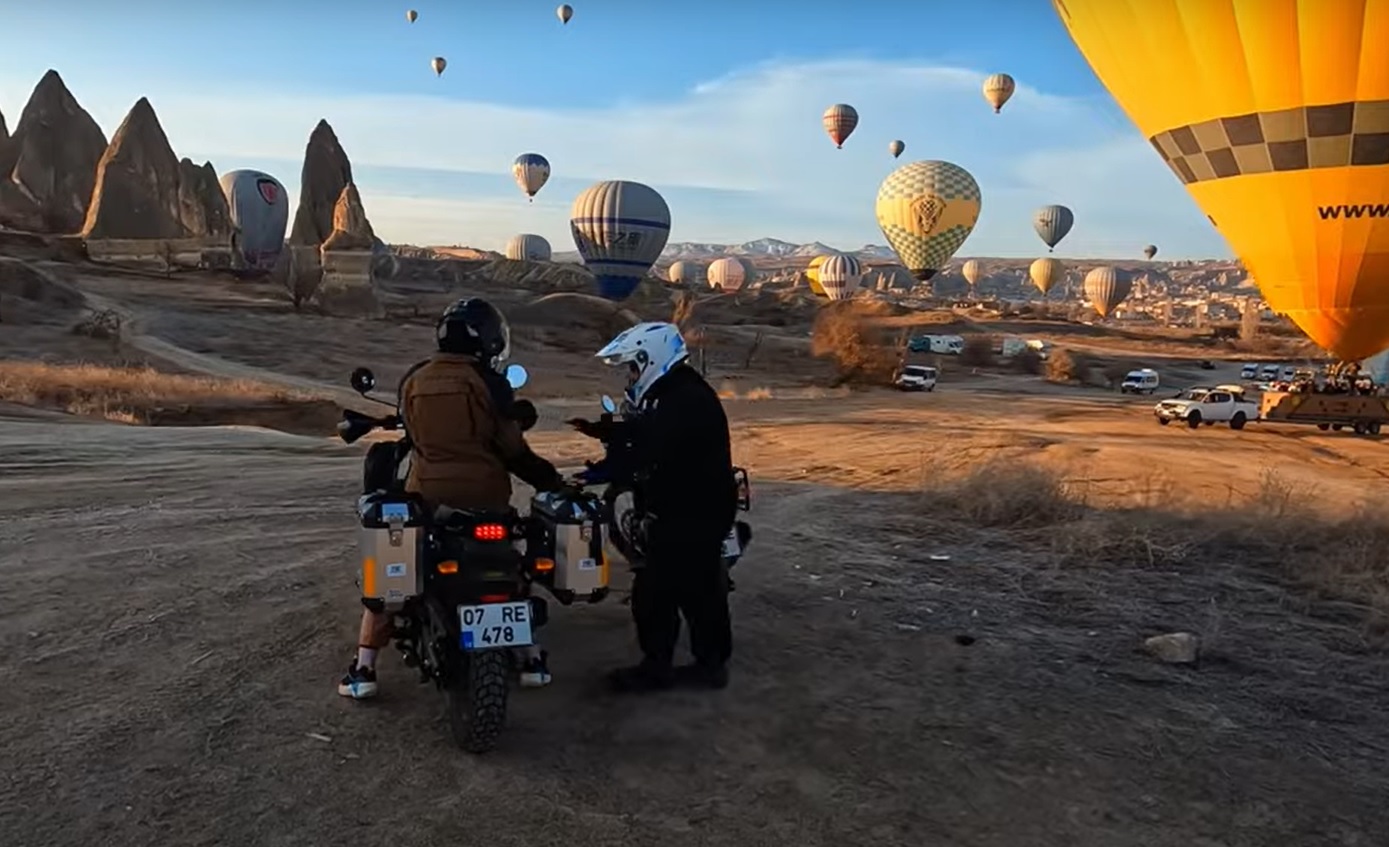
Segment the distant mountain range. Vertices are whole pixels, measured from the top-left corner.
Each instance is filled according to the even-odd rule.
[[[819,242],[796,244],[773,238],[764,238],[735,245],[704,243],[680,242],[668,244],[662,254],[662,259],[713,259],[722,256],[734,256],[752,258],[810,258],[820,255],[838,252],[852,253],[863,259],[877,259],[890,260],[895,258],[895,253],[890,247],[870,244],[854,250],[839,250]]]

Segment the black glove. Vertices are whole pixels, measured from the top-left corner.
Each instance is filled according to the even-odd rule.
[[[615,426],[614,421],[600,421],[596,422],[581,418],[574,418],[565,422],[585,436],[602,441],[607,441],[611,439]]]

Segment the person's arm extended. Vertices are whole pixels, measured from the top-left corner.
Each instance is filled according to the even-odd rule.
[[[529,446],[517,421],[503,415],[496,415],[496,446],[508,471],[538,491],[552,491],[564,485],[564,479],[552,463],[536,454]]]

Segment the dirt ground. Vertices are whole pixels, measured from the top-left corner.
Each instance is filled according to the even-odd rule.
[[[1051,386],[1024,375],[954,373],[931,395],[824,389],[822,370],[790,364],[801,341],[787,333],[764,365],[742,372],[722,358],[713,376],[728,391],[736,457],[753,475],[755,540],[737,572],[733,682],[727,691],[620,699],[601,690],[602,672],[635,657],[627,609],[617,602],[558,610],[545,631],[556,681],[546,690],[514,692],[509,726],[497,752],[470,758],[449,744],[440,697],[390,654],[382,657],[383,696],[368,704],[347,702],[333,690],[356,641],[352,513],[362,448],[259,428],[122,426],[0,405],[0,609],[0,845],[326,845],[330,844],[885,845],[1260,847],[1277,844],[1371,847],[1388,839],[1389,660],[1361,605],[1309,595],[1285,575],[1240,559],[1092,566],[1059,560],[1046,536],[952,523],[932,493],[938,476],[972,462],[1026,460],[1056,470],[1102,509],[1176,502],[1220,510],[1255,494],[1270,470],[1331,509],[1370,498],[1389,470],[1384,441],[1291,428],[1158,428],[1146,399]],[[353,365],[372,364],[386,386],[429,346],[429,326],[297,316],[256,287],[85,277],[75,282],[95,305],[124,311],[132,329],[122,356],[218,376],[263,379],[350,403],[341,387]],[[570,467],[592,453],[561,421],[615,388],[590,355],[520,341],[518,356],[533,372],[543,420],[530,439],[537,450]],[[1199,632],[1209,647],[1199,667],[1163,666],[1140,650],[1144,637],[1176,630]],[[85,350],[32,328],[3,354],[85,359]],[[1191,378],[1227,379],[1238,360]]]

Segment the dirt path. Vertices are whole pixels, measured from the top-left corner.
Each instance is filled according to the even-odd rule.
[[[322,440],[256,432],[0,423],[0,564],[8,610],[0,619],[0,705],[8,719],[0,725],[0,842],[8,845],[287,844],[389,843],[602,844],[1169,845],[1351,844],[1354,833],[1385,832],[1387,734],[1372,704],[1383,701],[1384,660],[1352,651],[1338,627],[1296,625],[1274,591],[1116,571],[1107,585],[1038,568],[1022,554],[916,535],[909,520],[919,506],[903,495],[764,480],[757,488],[756,539],[734,596],[738,649],[733,687],[717,696],[680,693],[629,701],[608,697],[595,683],[601,672],[633,655],[625,609],[615,604],[560,610],[547,633],[557,678],[550,690],[518,693],[502,749],[480,760],[447,745],[439,698],[389,655],[383,659],[384,698],[374,704],[345,703],[332,688],[355,638],[351,502],[358,453]],[[1218,596],[1233,662],[1194,674],[1166,670],[1131,652],[1146,628],[1203,619]],[[1161,615],[1133,616],[1133,597],[1161,596]],[[777,447],[744,445],[750,460]]]

